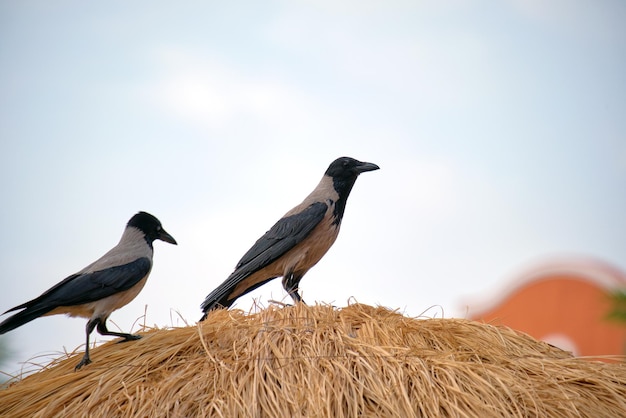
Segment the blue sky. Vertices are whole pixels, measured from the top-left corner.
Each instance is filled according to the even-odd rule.
[[[127,220],[140,209],[153,213],[179,242],[178,247],[156,242],[153,274],[139,297],[110,318],[126,332],[147,307],[147,325],[168,326],[196,323],[203,297],[227,277],[240,257],[275,221],[311,191],[331,161],[343,154],[378,164],[382,170],[362,175],[352,192],[339,239],[324,259],[305,276],[300,286],[305,299],[344,306],[349,299],[401,309],[409,315],[465,316],[467,307],[461,302],[494,291],[534,262],[561,256],[596,257],[626,271],[626,4],[620,1],[508,1],[492,2],[360,1],[180,2],[148,1],[106,3],[24,1],[0,3],[0,228],[4,233],[0,245],[0,311],[35,297],[66,276],[84,267],[117,243]],[[2,369],[12,373],[34,355],[71,351],[84,341],[84,319],[42,318],[1,337],[14,355]],[[241,299],[235,306],[249,311],[255,298],[263,305],[270,299],[288,301],[278,280]]]

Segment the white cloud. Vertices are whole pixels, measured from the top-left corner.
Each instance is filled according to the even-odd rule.
[[[169,45],[159,49],[153,58],[155,67],[162,69],[154,80],[144,87],[144,96],[168,114],[204,127],[213,128],[223,127],[241,117],[249,118],[274,124],[295,123],[305,118],[310,108],[315,106],[303,93],[285,82],[244,72],[240,66],[231,65],[223,57],[209,56],[203,51]]]
[[[332,7],[326,7],[319,13],[309,13],[300,9],[286,9],[267,27],[267,36],[272,43],[286,50],[295,61],[310,62],[311,67],[316,68],[318,78],[329,77],[334,82],[343,82],[342,89],[365,89],[373,99],[410,101],[411,106],[425,107],[458,108],[464,105],[469,105],[497,91],[497,87],[491,88],[494,82],[491,49],[491,43],[497,40],[483,38],[475,31],[462,27],[433,28],[434,23],[421,21],[419,12],[412,10],[418,20],[410,27],[397,31],[393,21],[399,20],[398,27],[408,23],[402,16],[402,6],[397,9],[385,7],[386,13],[371,13],[356,19],[329,11]],[[363,13],[361,8],[355,4],[355,9]],[[461,2],[457,7],[464,7]]]

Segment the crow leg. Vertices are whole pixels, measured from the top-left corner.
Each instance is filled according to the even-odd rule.
[[[139,335],[134,335],[132,334],[109,331],[106,325],[106,318],[102,320],[99,320],[97,326],[97,330],[101,335],[114,336],[124,338],[124,339],[118,342],[123,342],[140,339],[142,337]]]
[[[296,273],[290,272],[284,276],[282,282],[284,288],[290,296],[293,299],[294,303],[305,303],[301,297],[298,292],[299,288],[299,283],[305,273]]]
[[[95,327],[100,323],[100,318],[89,320],[86,326],[86,337],[85,352],[83,357],[79,363],[75,367],[75,371],[79,370],[82,366],[87,365],[91,363],[89,352],[89,338]]]

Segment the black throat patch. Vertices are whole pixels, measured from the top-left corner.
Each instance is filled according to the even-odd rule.
[[[354,176],[344,177],[333,177],[333,186],[339,197],[335,204],[333,212],[333,225],[339,226],[343,217],[348,197],[355,183],[358,176],[355,174]]]

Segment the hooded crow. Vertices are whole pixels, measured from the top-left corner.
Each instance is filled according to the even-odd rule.
[[[89,354],[89,338],[95,327],[100,334],[125,338],[120,342],[138,339],[142,336],[110,331],[107,329],[106,322],[111,313],[132,301],[144,287],[152,266],[153,252],[153,241],[157,239],[176,245],[175,239],[165,231],[157,218],[145,212],[139,212],[130,219],[118,244],[99,259],[75,274],[71,275],[45,292],[39,297],[8,310],[4,313],[21,310],[0,323],[0,335],[42,316],[64,314],[74,317],[84,317],[89,319],[86,326],[86,346],[84,356],[74,369],[77,370],[91,362]]]
[[[347,199],[360,173],[380,169],[376,164],[360,161],[347,157],[337,159],[331,163],[318,185],[300,204],[289,211],[249,249],[237,265],[233,273],[218,287],[209,294],[201,305],[204,315],[201,320],[205,319],[209,311],[218,307],[230,307],[236,299],[275,278],[282,276],[282,283],[284,288],[296,303],[302,301],[298,291],[299,282],[307,271],[321,259],[333,244],[338,235]]]

